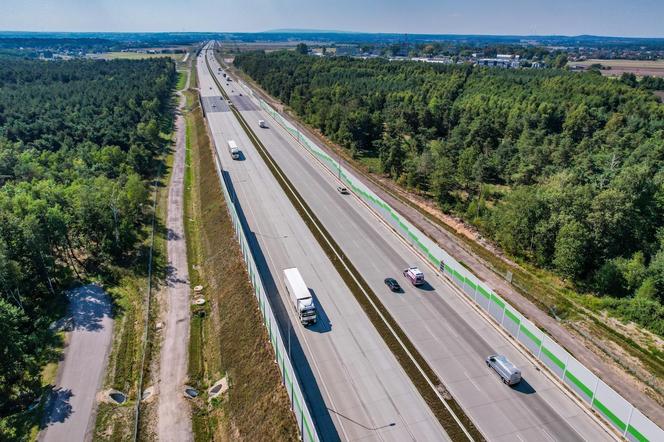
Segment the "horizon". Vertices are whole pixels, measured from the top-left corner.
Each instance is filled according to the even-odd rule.
[[[105,34],[120,35],[143,34],[171,34],[188,35],[195,34],[208,35],[249,34],[253,35],[258,34],[331,34],[386,35],[432,36],[441,37],[447,36],[462,37],[508,37],[531,38],[559,37],[572,39],[590,37],[595,38],[618,39],[659,40],[664,40],[664,36],[629,35],[573,34],[520,34],[470,33],[421,33],[399,32],[375,32],[344,30],[314,29],[271,29],[259,31],[211,31],[207,30],[195,31],[178,31],[160,30],[156,31],[130,30],[117,31],[109,30],[84,31],[46,30],[33,31],[31,30],[1,29],[0,34],[37,34],[56,35],[61,34],[92,35]]]
[[[283,29],[323,30],[332,29],[345,33],[449,35],[534,36],[580,36],[585,35],[630,38],[664,38],[664,30],[660,18],[664,16],[664,3],[654,0],[638,0],[626,4],[617,0],[588,0],[580,4],[572,0],[560,0],[554,3],[542,0],[504,0],[498,3],[487,0],[471,0],[461,4],[437,0],[418,0],[407,5],[395,0],[370,1],[358,3],[351,0],[339,0],[333,4],[317,0],[246,0],[242,3],[213,0],[193,0],[185,4],[172,0],[62,0],[56,3],[49,0],[26,0],[19,2],[13,1],[3,7],[3,13],[0,17],[0,29],[10,32],[81,32],[128,33],[195,32],[199,29],[208,29],[210,33],[260,33]]]

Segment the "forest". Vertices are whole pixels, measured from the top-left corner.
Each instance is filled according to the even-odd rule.
[[[664,107],[650,91],[652,79],[643,84],[628,75],[621,80],[604,79],[598,72],[578,73],[557,69],[499,69],[460,65],[440,65],[412,62],[393,62],[382,59],[322,58],[284,51],[238,53],[233,63],[328,138],[346,148],[359,160],[369,162],[404,187],[432,197],[445,212],[459,215],[497,243],[511,255],[556,273],[579,291],[600,299],[604,308],[664,336]]]
[[[140,254],[146,223],[150,220],[149,188],[166,144],[160,132],[169,132],[172,119],[172,92],[176,79],[175,66],[168,59],[97,61],[80,60],[48,62],[0,57],[0,336],[0,439],[11,436],[12,428],[2,418],[25,410],[40,394],[40,368],[51,356],[52,332],[49,327],[67,305],[63,293],[72,283],[102,276],[109,282],[110,266],[133,266]]]

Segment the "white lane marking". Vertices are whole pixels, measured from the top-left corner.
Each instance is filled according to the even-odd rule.
[[[556,440],[553,436],[548,433],[544,428],[540,428],[540,429],[550,440],[555,442]]]
[[[291,323],[291,327],[304,343],[310,355],[314,354],[308,341],[305,334],[301,331],[299,327],[295,327],[290,309],[286,308],[287,315]],[[318,375],[318,377],[332,406],[336,409],[336,406],[328,388],[327,385],[321,375],[321,371],[317,363],[315,358],[310,358]],[[236,197],[239,197],[240,191],[244,196],[243,201],[247,202],[248,209],[254,220],[261,219],[256,216],[250,200],[246,198],[246,194],[244,186],[239,186],[239,193],[237,187],[235,190]],[[342,421],[336,416],[335,417],[341,428],[345,440],[349,440],[349,438]],[[272,265],[273,269],[277,268],[268,247],[265,247],[268,259]],[[261,237],[263,234],[259,226],[255,223],[254,227]],[[220,156],[224,155],[223,153],[224,149],[217,148],[217,151]],[[231,121],[231,126],[237,133],[237,128],[233,125],[234,115]],[[229,161],[229,164],[236,165]],[[282,293],[283,289],[277,292]],[[239,171],[235,170],[236,174]]]
[[[378,426],[372,417],[368,412],[367,405],[360,394],[353,376],[352,376],[347,365],[341,360],[341,356],[339,354],[339,361],[341,362],[341,366],[351,386],[354,393],[366,414],[366,418],[370,421],[373,428]],[[377,372],[373,370],[376,378],[384,391],[389,398],[392,406],[399,417],[411,439],[415,440],[409,427],[404,420],[404,418],[396,408],[394,400],[386,389]],[[350,328],[346,328],[361,350],[362,348]],[[330,302],[336,307],[337,311],[341,311],[334,301],[334,297],[330,297]],[[331,341],[332,346],[338,354],[337,346],[335,342]],[[266,251],[271,262],[273,262],[271,255],[268,249],[266,247]],[[378,431],[376,434],[380,440],[384,440],[383,436]],[[239,131],[234,118],[233,125],[235,130]],[[318,274],[319,272],[314,268],[315,273],[318,275],[320,281],[322,282],[322,278]],[[253,210],[250,206],[250,210],[255,219],[259,219],[253,214]],[[259,234],[264,235],[259,230]],[[365,355],[365,359],[370,362]],[[366,353],[364,349],[362,354]]]

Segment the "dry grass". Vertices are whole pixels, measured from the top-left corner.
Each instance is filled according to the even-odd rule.
[[[190,375],[192,383],[203,390],[225,375],[229,378],[230,388],[226,397],[208,404],[204,394],[194,404],[193,427],[196,440],[298,440],[297,427],[285,389],[282,385],[275,359],[241,255],[214,166],[210,144],[200,108],[196,107],[187,115],[189,170],[186,179],[186,209],[185,226],[187,239],[193,243],[188,249],[192,284],[202,284],[208,304],[205,310],[195,311],[192,322],[190,350]]]

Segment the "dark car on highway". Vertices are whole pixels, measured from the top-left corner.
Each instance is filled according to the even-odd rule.
[[[385,278],[384,283],[389,287],[391,291],[396,292],[401,292],[402,290],[400,286],[396,280],[392,278]]]

